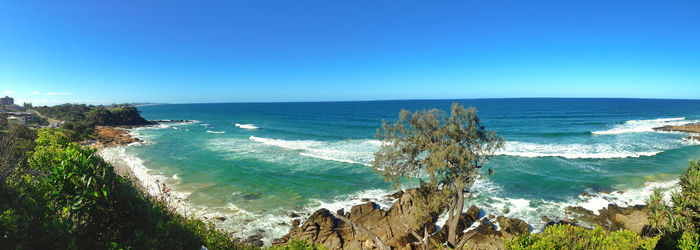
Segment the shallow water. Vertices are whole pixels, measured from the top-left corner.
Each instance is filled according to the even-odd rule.
[[[176,123],[132,130],[132,134],[144,139],[146,143],[116,150],[110,154],[128,158],[131,164],[149,170],[141,172],[142,178],[159,179],[169,185],[177,195],[184,198],[189,211],[209,217],[224,215],[228,219],[219,224],[239,237],[260,233],[267,244],[288,231],[291,219],[286,216],[291,211],[312,212],[322,206],[334,210],[361,203],[361,198],[371,198],[388,207],[392,201],[383,196],[392,192],[391,185],[369,167],[379,143],[373,138],[382,119],[394,120],[402,108],[410,110],[433,108],[448,110],[453,100],[433,101],[390,101],[368,102],[198,104],[164,105],[138,107],[144,117],[150,120],[173,119],[196,120],[192,123]],[[563,217],[563,208],[569,205],[581,205],[590,209],[598,209],[612,202],[622,205],[639,204],[654,186],[669,188],[690,159],[700,158],[700,146],[695,142],[682,140],[687,134],[652,132],[653,127],[697,122],[700,118],[700,101],[625,99],[486,99],[458,101],[468,106],[475,106],[487,129],[495,130],[507,140],[506,147],[484,167],[494,169],[496,174],[479,180],[475,185],[476,195],[466,201],[467,205],[476,204],[489,213],[501,214],[504,208],[510,208],[508,216],[522,218],[538,230],[542,227],[541,216]],[[583,192],[592,193],[591,197],[579,196]]]

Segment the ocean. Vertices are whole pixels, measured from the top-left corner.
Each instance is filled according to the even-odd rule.
[[[653,132],[653,127],[700,122],[700,100],[610,99],[542,99],[401,100],[396,101],[276,103],[170,104],[138,107],[143,117],[150,120],[190,120],[194,121],[133,129],[131,134],[142,139],[144,143],[109,149],[102,155],[106,158],[119,158],[129,163],[139,178],[150,184],[152,193],[158,193],[157,185],[164,182],[179,199],[179,207],[191,214],[205,217],[240,238],[261,234],[266,244],[288,232],[292,219],[288,215],[293,212],[306,216],[322,206],[333,211],[372,200],[386,208],[394,202],[385,195],[395,192],[380,174],[371,170],[373,154],[381,145],[374,137],[383,120],[396,120],[401,109],[414,110],[435,108],[448,110],[453,102],[476,107],[483,124],[506,139],[506,146],[484,166],[494,169],[495,175],[481,177],[475,184],[473,194],[466,201],[466,208],[475,204],[488,214],[501,215],[508,208],[507,216],[526,220],[537,232],[545,225],[540,217],[564,218],[566,206],[582,206],[593,211],[613,203],[623,206],[641,204],[654,187],[671,189],[690,159],[700,159],[699,142],[685,140],[685,133]],[[224,221],[211,219],[224,216]]]

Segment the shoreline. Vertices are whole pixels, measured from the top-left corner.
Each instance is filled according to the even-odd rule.
[[[130,179],[146,194],[152,197],[157,197],[159,193],[158,184],[164,183],[168,176],[160,176],[149,174],[147,168],[137,169],[134,163],[129,160],[123,152],[126,148],[141,145],[145,142],[130,134],[133,128],[144,127],[158,126],[158,124],[153,125],[141,126],[129,128],[116,127],[111,129],[123,131],[119,135],[136,139],[137,141],[107,146],[101,141],[98,152],[104,159],[114,166],[116,172],[122,176]],[[245,241],[256,241],[269,247],[274,241],[267,238],[262,241],[261,233],[233,231],[222,225],[225,220],[229,224],[237,219],[228,214],[221,216],[214,217],[204,211],[196,211],[195,206],[171,204],[171,209],[181,214],[192,216],[203,221],[212,223],[220,229],[223,229],[230,237],[235,238],[233,234],[243,234],[237,239]],[[649,182],[643,187],[630,190],[607,192],[595,192],[592,196],[588,193],[587,200],[583,200],[584,194],[576,196],[569,202],[557,202],[556,206],[566,209],[565,204],[572,205],[569,207],[580,207],[585,209],[591,213],[584,213],[590,217],[590,214],[598,215],[600,213],[595,209],[586,209],[584,204],[590,202],[599,203],[595,205],[599,209],[607,208],[607,204],[610,203],[622,206],[629,199],[616,199],[616,201],[612,201],[608,198],[622,194],[628,195],[637,191],[643,192],[647,188],[648,184],[653,185],[658,182]],[[502,206],[501,210],[496,207],[483,207],[479,204],[475,205],[482,208],[480,213],[485,215],[479,218],[492,216],[499,217],[511,216],[528,224],[534,232],[541,231],[540,226],[551,222],[547,221],[533,220],[532,216],[523,217],[522,213],[518,215],[518,210],[509,205],[510,201],[517,200],[505,197]],[[291,213],[299,212],[299,217],[294,217],[274,218],[273,224],[280,223],[289,223],[285,225],[279,224],[275,227],[283,227],[289,229],[290,224],[294,230],[294,225],[300,225],[311,217],[319,206],[309,206]],[[341,209],[349,210],[356,206],[360,206],[369,201],[376,202],[376,196],[371,199],[361,197],[362,203],[356,202],[338,201],[333,207],[338,207]],[[537,216],[551,216],[553,222],[565,220],[569,217],[552,214],[541,213]],[[266,218],[259,218],[266,215],[257,215],[256,221],[260,220],[271,219],[268,214]],[[510,207],[511,213],[503,213],[504,207]],[[387,209],[391,207],[396,200],[384,208]],[[529,199],[526,207],[532,208]],[[322,208],[329,204],[322,201]],[[634,204],[625,204],[631,207]],[[531,220],[529,222],[523,219]],[[482,194],[487,196],[490,194]]]

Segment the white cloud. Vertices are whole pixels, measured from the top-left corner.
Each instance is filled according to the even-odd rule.
[[[68,92],[57,92],[59,93],[53,92],[47,92],[46,94],[47,96],[60,95],[69,95],[72,93]]]
[[[30,93],[33,95],[37,95],[41,94],[37,91],[34,91]]]
[[[13,94],[16,92],[14,91],[7,90],[3,92],[5,95]]]

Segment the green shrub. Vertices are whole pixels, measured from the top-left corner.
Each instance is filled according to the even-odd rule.
[[[647,200],[647,205],[650,209],[651,213],[650,220],[652,225],[661,235],[659,245],[665,249],[698,249],[700,234],[700,161],[690,161],[687,169],[685,169],[680,178],[679,184],[681,189],[680,192],[676,191],[672,191],[670,195],[670,205],[663,198],[663,193],[657,188]]]
[[[633,232],[626,230],[621,230],[613,232],[608,232],[599,227],[592,229],[587,229],[582,227],[567,225],[555,225],[547,227],[542,233],[533,233],[520,235],[509,242],[505,242],[506,249],[653,249],[656,244],[657,238],[650,238],[644,239]]]
[[[129,181],[116,174],[112,167],[95,154],[95,150],[73,144],[66,134],[56,129],[41,129],[38,134],[34,151],[30,153],[29,160],[31,171],[19,172],[7,180],[8,191],[0,194],[0,249],[106,249],[132,248],[137,249],[199,249],[202,245],[212,249],[252,249],[256,248],[232,241],[225,233],[215,229],[213,225],[191,218],[186,218],[169,209],[163,200],[147,197]]]

